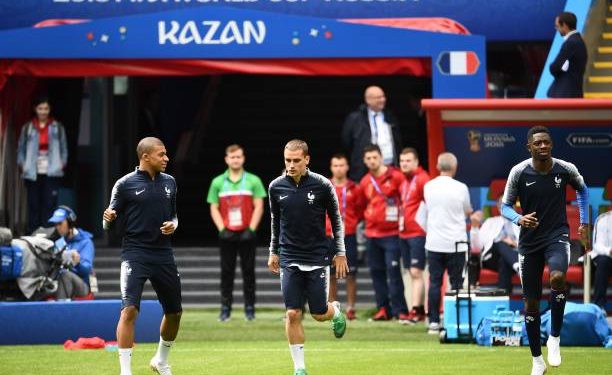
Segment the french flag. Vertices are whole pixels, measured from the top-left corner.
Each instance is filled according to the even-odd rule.
[[[476,73],[480,63],[477,54],[472,51],[449,51],[440,53],[438,61],[438,66],[441,73],[451,75],[471,75]]]

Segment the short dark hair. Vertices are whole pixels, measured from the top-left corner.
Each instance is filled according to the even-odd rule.
[[[332,155],[331,159],[345,159],[348,163],[348,157],[343,153],[336,153]]]
[[[33,102],[33,108],[35,108],[41,104],[47,103],[50,107],[50,102],[49,97],[45,96],[40,96],[36,98],[35,99]]]
[[[365,146],[363,150],[363,155],[364,155],[369,152],[374,152],[372,151],[378,152],[381,156],[382,154],[381,150],[379,146],[375,144],[369,144]]]
[[[164,143],[159,139],[155,137],[146,137],[142,139],[141,139],[138,144],[136,150],[139,161],[145,153],[148,153],[152,151],[154,146],[164,146]]]
[[[527,141],[530,142],[531,142],[532,139],[534,134],[541,133],[545,133],[549,135],[550,136],[551,135],[550,131],[547,127],[538,125],[531,128],[529,130],[527,134]]]
[[[412,147],[407,147],[403,148],[400,154],[401,155],[403,155],[411,153],[412,153],[418,161],[419,158],[418,153],[416,149]]]
[[[575,30],[577,26],[577,18],[575,14],[570,12],[562,12],[562,13],[558,15],[558,21],[559,25],[564,24],[568,26],[570,30]]]

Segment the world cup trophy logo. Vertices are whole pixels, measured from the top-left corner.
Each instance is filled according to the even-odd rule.
[[[469,144],[470,151],[475,152],[479,152],[481,148],[480,143],[480,141],[482,137],[480,132],[476,130],[471,130],[467,132],[467,137]]]

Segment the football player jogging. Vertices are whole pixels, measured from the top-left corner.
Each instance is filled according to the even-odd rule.
[[[348,272],[346,281],[347,299],[346,315],[348,320],[352,320],[356,319],[355,305],[357,289],[356,275],[358,270],[357,227],[358,222],[363,219],[363,213],[366,203],[361,186],[348,178],[349,165],[347,157],[343,154],[335,154],[330,161],[330,169],[332,173],[331,181],[334,186],[340,207],[340,213],[342,217],[345,231],[345,244],[348,267]],[[337,292],[337,282],[333,268],[330,277],[330,281],[328,301],[332,302],[336,300]],[[331,254],[335,253],[336,245],[332,235],[332,230],[331,223],[328,218],[326,221],[326,234],[329,239]]]
[[[164,173],[169,159],[164,145],[158,138],[148,137],[141,140],[137,147],[139,165],[134,172],[127,174],[116,182],[113,188],[110,204],[103,214],[103,223],[105,230],[118,217],[123,217],[124,228],[120,283],[121,287],[122,307],[117,329],[117,336],[121,375],[131,375],[131,358],[135,331],[134,327],[139,310],[144,283],[149,280],[157,295],[164,312],[160,328],[160,339],[157,352],[150,362],[151,369],[162,375],[171,375],[168,359],[170,349],[178,333],[182,309],[180,279],[171,246],[170,237],[178,227],[176,204],[177,186],[174,177]]]
[[[519,259],[525,306],[525,323],[533,361],[531,375],[540,375],[546,372],[547,368],[542,356],[540,338],[540,320],[539,303],[542,293],[542,276],[545,262],[549,265],[551,293],[550,299],[551,319],[551,333],[546,344],[548,349],[547,359],[550,366],[556,367],[561,365],[560,344],[560,336],[566,299],[566,273],[569,263],[570,248],[569,237],[569,228],[566,215],[566,184],[576,189],[580,215],[580,225],[578,231],[581,236],[586,235],[588,224],[588,191],[583,179],[574,164],[552,157],[553,144],[550,132],[545,126],[534,126],[527,133],[527,148],[532,157],[512,167],[508,177],[503,198],[502,215],[521,227],[519,242]],[[513,208],[517,198],[521,204],[523,215],[518,214]]]
[[[286,320],[285,328],[294,365],[294,375],[305,375],[304,345],[305,339],[302,321],[302,308],[307,300],[311,316],[318,321],[332,321],[332,328],[335,336],[340,339],[346,331],[346,321],[337,301],[328,303],[327,299],[328,291],[330,256],[328,240],[325,234],[325,218],[327,213],[331,221],[335,243],[335,253],[331,261],[335,267],[337,278],[344,278],[348,270],[344,241],[344,231],[334,187],[327,178],[307,170],[310,158],[306,142],[299,140],[292,140],[284,147],[284,159],[286,171],[269,184],[269,195],[271,215],[271,240],[268,266],[271,272],[280,275],[282,292],[286,308]]]

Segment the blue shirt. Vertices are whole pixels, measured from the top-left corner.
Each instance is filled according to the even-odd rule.
[[[122,260],[155,262],[162,263],[174,261],[171,245],[171,236],[162,234],[160,228],[165,221],[174,221],[178,227],[176,204],[177,185],[175,179],[170,174],[160,173],[152,179],[149,174],[136,168],[134,172],[127,174],[116,182],[113,188],[109,208],[117,211],[117,219],[122,219],[123,225],[123,245]]]
[[[281,266],[285,267],[292,264],[319,266],[326,266],[330,264],[330,255],[345,255],[344,234],[343,222],[339,210],[338,200],[332,183],[324,176],[308,171],[300,180],[297,185],[293,178],[284,174],[270,183],[269,188],[269,195],[271,215],[271,235],[270,254],[279,254]],[[335,254],[329,254],[329,244],[326,234],[326,214],[330,217],[335,244]]]
[[[512,209],[518,197],[524,215],[534,212],[539,224],[534,228],[521,228],[519,240],[519,252],[522,254],[534,252],[554,242],[560,241],[569,241],[569,229],[566,212],[566,185],[571,185],[577,192],[578,203],[580,208],[580,223],[588,223],[588,191],[583,179],[574,164],[558,159],[553,158],[553,165],[550,171],[546,173],[540,173],[533,168],[532,159],[528,159],[516,165],[512,168],[508,177],[503,199],[502,215],[517,225],[521,216]]]

